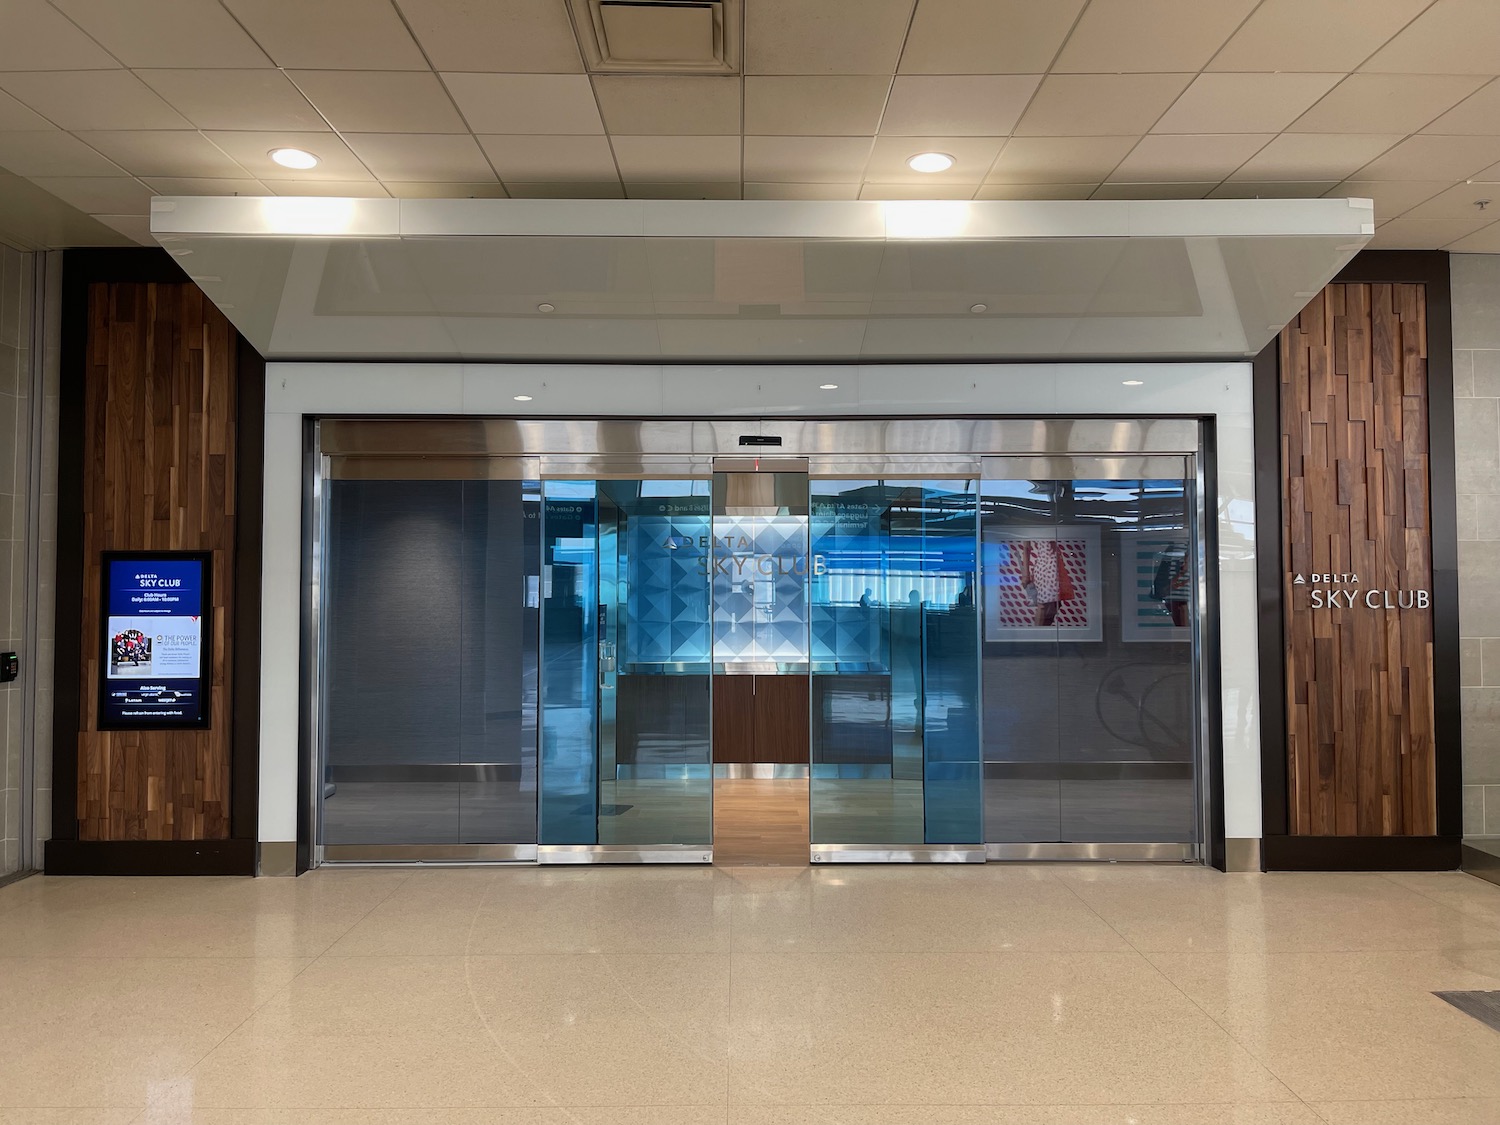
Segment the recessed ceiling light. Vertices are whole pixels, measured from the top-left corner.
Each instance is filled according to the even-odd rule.
[[[922,173],[936,173],[948,170],[954,165],[955,161],[951,155],[939,152],[925,152],[913,155],[907,161],[908,166],[913,170]]]
[[[834,383],[826,383],[820,385],[820,389],[827,390],[831,390],[838,389],[839,385]]]
[[[555,311],[555,305],[548,302],[543,302],[536,305],[537,311],[544,313],[550,313]]]
[[[976,303],[971,305],[969,311],[976,314],[985,312],[989,309],[986,303]]]
[[[319,162],[319,158],[310,152],[295,148],[278,148],[270,151],[269,155],[272,160],[283,167],[300,170],[306,170],[315,167]]]
[[[1122,385],[1129,386],[1138,386],[1143,385],[1143,380],[1132,379],[1130,380],[1124,380]]]
[[[532,401],[533,396],[521,394],[513,397],[515,401],[523,402]]]

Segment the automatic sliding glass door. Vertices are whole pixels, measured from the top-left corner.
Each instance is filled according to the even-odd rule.
[[[547,481],[544,485],[544,610],[540,857],[545,862],[703,861],[711,844],[711,703],[709,665],[709,481],[703,480],[612,479]]]
[[[1199,544],[1193,459],[1180,457],[987,458],[980,507],[982,560],[985,835],[992,857],[1197,858],[1201,841],[1198,751],[1197,621]]]
[[[977,494],[974,480],[813,479],[811,486],[811,623],[812,645],[811,819],[814,860],[906,858],[982,859],[982,806],[978,702]]]
[[[539,491],[535,482],[512,480],[331,479],[326,484],[322,630],[325,656],[321,722],[323,741],[319,838],[325,859],[353,861],[404,859],[442,861],[531,858],[536,837],[536,727]]]

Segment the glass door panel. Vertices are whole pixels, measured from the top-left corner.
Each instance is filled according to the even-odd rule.
[[[929,844],[977,842],[982,830],[977,696],[976,497],[972,481],[815,479],[811,484],[812,774],[812,840],[814,844]]]
[[[460,760],[463,766],[459,791],[459,830],[462,843],[535,842],[537,809],[537,725],[540,485],[536,482],[493,480],[462,482],[460,661]]]
[[[681,480],[546,481],[543,519],[544,568],[541,844],[549,845],[645,846],[705,845],[711,842],[709,623],[709,482]]]
[[[319,840],[331,860],[388,857],[422,857],[412,848],[453,848],[458,845],[529,844],[536,842],[536,631],[540,544],[536,534],[538,485],[518,480],[331,479],[327,481],[322,619],[326,684],[322,698],[323,774]]]
[[[705,480],[613,480],[600,482],[600,637],[599,844],[708,844],[711,840],[711,711],[709,645],[709,482]]]
[[[1196,682],[1197,542],[1191,461],[1150,457],[1151,475],[1101,476],[1099,458],[1087,463],[1088,476],[984,479],[980,537],[984,560],[984,748],[986,841],[997,843],[1196,843],[1199,839]],[[1170,477],[1161,474],[1166,465],[1181,465]]]
[[[599,660],[598,598],[599,582],[598,495],[593,481],[545,481],[542,486],[541,745],[540,756],[539,843],[543,845],[597,845],[597,755]]]

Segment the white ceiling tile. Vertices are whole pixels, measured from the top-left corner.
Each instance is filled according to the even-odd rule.
[[[878,129],[891,80],[884,76],[754,76],[744,79],[744,126],[746,135],[873,135]]]
[[[90,70],[0,74],[0,87],[61,128],[70,131],[100,129],[188,129],[191,124],[145,84],[128,71]]]
[[[990,173],[990,181],[1014,185],[1055,183],[1067,185],[1094,184],[1104,180],[1141,138],[1134,136],[1110,137],[1014,137],[1007,141]]]
[[[1484,79],[1467,76],[1352,74],[1288,128],[1293,132],[1415,132],[1478,89]]]
[[[153,192],[136,178],[124,176],[104,177],[34,177],[33,182],[56,197],[86,213],[93,214],[125,214],[146,213]]]
[[[1412,74],[1474,74],[1494,76],[1500,73],[1500,5],[1493,0],[1437,0],[1361,66],[1360,70]]]
[[[79,139],[92,146],[133,175],[226,178],[243,178],[246,172],[237,162],[201,133],[190,131],[104,131],[78,133]]]
[[[55,130],[55,126],[8,94],[0,90],[0,132],[11,131],[46,131]]]
[[[977,184],[922,184],[910,182],[892,183],[867,182],[861,188],[859,198],[863,200],[886,201],[909,200],[969,200],[974,198]]]
[[[753,0],[745,6],[745,74],[890,74],[895,71],[914,6],[914,0],[797,0]]]
[[[164,195],[218,196],[246,195],[254,196],[271,194],[268,188],[258,180],[247,178],[156,177],[145,178],[146,184],[156,193]]]
[[[702,182],[680,181],[667,182],[627,182],[624,186],[625,197],[633,199],[737,199],[742,197],[741,185],[737,182],[706,181]]]
[[[417,181],[481,182],[493,178],[494,174],[474,137],[467,135],[400,133],[348,133],[343,138],[378,180]]]
[[[1208,198],[1312,199],[1324,196],[1336,185],[1328,181],[1246,181],[1221,184],[1209,193]]]
[[[1234,134],[1203,135],[1150,135],[1143,138],[1110,175],[1109,181],[1134,183],[1171,182],[1177,183],[1219,181],[1230,175],[1273,138],[1273,134]]]
[[[24,177],[51,176],[98,176],[119,175],[123,169],[77,138],[61,131],[0,132],[0,167]]]
[[[1148,132],[1195,76],[1185,73],[1156,74],[1052,74],[1045,78],[1016,129],[1017,135],[1066,136],[1137,135]]]
[[[221,0],[279,67],[301,69],[424,70],[429,67],[390,0],[247,0]]]
[[[1218,185],[1212,182],[1185,182],[1181,183],[1165,182],[1130,183],[1109,182],[1101,185],[1091,198],[1100,199],[1128,200],[1133,199],[1167,200],[1172,199],[1196,199],[1205,198],[1208,192]]]
[[[112,69],[121,64],[102,47],[44,0],[6,0],[0,7],[0,71]]]
[[[975,199],[1016,200],[1076,200],[1090,198],[1099,186],[1098,182],[1086,183],[987,183],[979,186]]]
[[[1490,226],[1492,219],[1466,220],[1422,220],[1398,218],[1377,226],[1375,235],[1366,246],[1371,249],[1423,249],[1440,248]]]
[[[1282,134],[1271,141],[1234,174],[1233,179],[1273,181],[1303,180],[1308,181],[1345,179],[1401,139],[1400,135],[1371,134]]]
[[[272,129],[327,130],[327,123],[282,72],[274,69],[164,69],[138,71],[137,75],[194,125],[202,129],[265,130]]]
[[[507,185],[508,193],[513,198],[586,198],[591,199],[614,198],[624,198],[624,187],[617,181],[613,183],[531,183],[523,182]]]
[[[1041,75],[975,75],[931,76],[915,75],[895,77],[880,128],[881,134],[893,136],[917,136],[936,133],[959,136],[996,136],[1010,133],[1041,81]]]
[[[1500,131],[1500,78],[1488,84],[1422,129],[1424,133],[1452,135],[1492,135]]]
[[[836,183],[767,183],[745,182],[743,197],[747,199],[774,200],[858,200],[861,186],[858,182]]]
[[[443,73],[443,80],[474,133],[505,134],[602,134],[604,130],[589,80],[585,75]]]
[[[397,198],[427,198],[450,199],[477,198],[506,198],[510,195],[501,184],[493,181],[472,183],[464,182],[412,182],[384,181],[383,185],[389,194]]]
[[[1374,200],[1376,222],[1383,222],[1396,217],[1450,187],[1451,181],[1420,180],[1416,181],[1385,181],[1345,180],[1326,193],[1330,197],[1367,198]]]
[[[1090,73],[1182,71],[1201,69],[1255,7],[1257,0],[1092,0],[1068,39],[1053,69],[1060,73]]]
[[[265,182],[268,189],[277,196],[290,197],[308,196],[318,197],[388,198],[389,194],[382,185],[373,180],[282,180],[267,178]]]
[[[1043,73],[1047,71],[1086,0],[919,0],[900,61],[900,74],[1006,74]]]
[[[331,70],[327,71],[290,71],[287,75],[335,129],[341,132],[430,133],[465,133],[469,131],[437,77],[429,72]]]
[[[1359,179],[1390,179],[1405,180],[1446,178],[1451,181],[1469,178],[1500,159],[1500,136],[1479,137],[1418,135],[1406,139],[1358,171]]]
[[[915,183],[978,184],[984,180],[1005,142],[1003,137],[983,138],[940,136],[928,136],[919,138],[877,137],[864,178],[871,181],[890,184],[901,183]],[[927,174],[914,171],[907,166],[907,161],[912,155],[930,151],[943,152],[955,158],[955,165],[943,173]]]
[[[520,182],[560,183],[575,182],[616,182],[619,177],[608,138],[601,136],[482,135],[479,141],[501,179],[507,183]]]
[[[272,62],[221,5],[194,0],[54,0],[55,5],[129,68],[176,67],[267,67]]]
[[[271,179],[293,179],[299,181],[338,180],[368,180],[374,178],[336,134],[285,130],[262,131],[209,131],[205,135],[232,157],[256,178],[268,183]],[[300,148],[318,157],[320,162],[315,168],[305,171],[293,172],[277,164],[269,158],[269,151],[283,147]]]
[[[739,135],[741,127],[740,80],[736,77],[700,76],[601,76],[593,80],[598,106],[608,133],[625,135]]]
[[[1500,184],[1470,183],[1459,183],[1412,207],[1400,216],[1404,219],[1425,220],[1460,220],[1477,221],[1481,219],[1492,221],[1500,214]],[[1481,202],[1486,203],[1483,208],[1477,206]]]
[[[116,215],[96,214],[92,218],[141,245],[152,246],[158,245],[150,232],[150,220],[147,214]]]
[[[1430,4],[1432,0],[1264,0],[1207,66],[1210,71],[1252,71],[1271,72],[1352,70]]]
[[[1500,222],[1495,222],[1479,231],[1450,243],[1446,248],[1452,253],[1500,253]]]
[[[1335,73],[1263,74],[1220,73],[1199,75],[1156,124],[1153,133],[1253,133],[1281,131],[1331,89],[1344,75]]]
[[[631,184],[709,183],[733,181],[737,185],[740,180],[741,141],[740,137],[708,136],[616,136],[611,138],[621,176],[629,189]]]
[[[747,181],[795,183],[852,183],[861,179],[872,148],[873,137],[762,137],[744,138],[744,177]]]
[[[565,5],[557,0],[396,0],[399,7],[434,68],[441,71],[536,73],[579,73],[584,69]]]

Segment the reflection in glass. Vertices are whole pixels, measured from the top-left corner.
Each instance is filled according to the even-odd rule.
[[[600,655],[598,790],[598,842],[602,844],[708,844],[711,840],[711,701],[709,677],[709,481],[599,481],[600,514],[598,534]]]
[[[596,772],[598,633],[596,612],[598,583],[597,500],[594,482],[548,481],[543,486],[542,564],[542,669],[539,827],[538,843],[545,845],[585,845],[597,843],[597,776]]]
[[[814,480],[812,484],[811,549],[815,564],[811,581],[812,705],[812,838],[814,843],[977,843],[981,830],[979,739],[977,710],[976,497],[969,481]]]
[[[1193,842],[1197,840],[1195,665],[1196,557],[1192,492],[1186,470],[1180,478],[1120,480],[985,480],[980,507],[984,617],[983,685],[986,840],[998,842]]]
[[[324,779],[320,841],[325,845],[524,843],[536,840],[536,635],[539,546],[536,533],[537,485],[518,481],[330,480],[328,486],[323,626],[327,667],[322,716]]]

